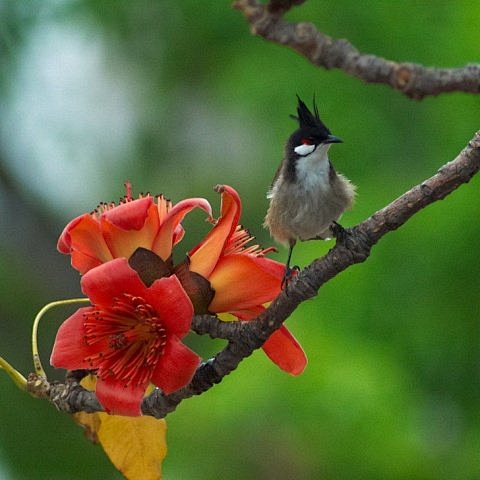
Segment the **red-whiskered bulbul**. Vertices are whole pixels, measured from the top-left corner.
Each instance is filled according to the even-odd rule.
[[[271,187],[267,195],[270,203],[264,224],[270,231],[271,236],[278,242],[289,247],[286,276],[289,276],[292,251],[297,240],[326,239],[342,228],[336,223],[344,212],[353,205],[355,194],[355,187],[346,177],[336,172],[328,157],[328,151],[332,143],[343,143],[338,137],[334,136],[321,120],[314,98],[313,114],[298,96],[297,117],[291,116],[299,122],[299,128],[292,133],[286,144],[284,158],[276,173]]]

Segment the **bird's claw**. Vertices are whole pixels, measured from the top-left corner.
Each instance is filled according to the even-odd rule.
[[[296,277],[300,270],[299,266],[296,265],[292,267],[286,267],[284,276],[282,280],[281,287],[281,289],[286,291],[288,294],[288,287],[289,283],[293,280],[294,277]]]
[[[334,220],[330,226],[330,229],[337,242],[341,243],[345,243],[346,240],[348,235],[348,231],[341,225],[335,221]]]

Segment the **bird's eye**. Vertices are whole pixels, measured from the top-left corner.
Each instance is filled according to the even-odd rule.
[[[304,145],[312,145],[313,143],[312,139],[306,138],[302,138],[301,140],[301,144]]]

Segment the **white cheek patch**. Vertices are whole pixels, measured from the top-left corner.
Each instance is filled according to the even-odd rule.
[[[303,156],[309,155],[311,153],[315,150],[316,146],[314,145],[303,144],[294,148],[294,150],[298,155]]]

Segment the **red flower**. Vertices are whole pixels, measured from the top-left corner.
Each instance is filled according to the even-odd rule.
[[[96,371],[97,377],[96,392],[98,399],[107,412],[113,414],[133,416],[141,415],[140,404],[150,381],[169,394],[190,383],[201,358],[179,341],[188,333],[193,313],[192,304],[176,276],[164,277],[154,281],[148,288],[123,257],[108,262],[86,273],[81,280],[82,290],[91,300],[93,306],[81,308],[62,324],[57,334],[50,361],[53,366],[71,370],[86,369]]]
[[[176,274],[195,307],[195,313],[231,313],[234,319],[248,320],[257,316],[280,292],[285,269],[284,265],[264,256],[270,249],[261,249],[258,245],[248,246],[253,237],[238,224],[241,212],[241,201],[236,191],[227,185],[216,188],[222,195],[221,216],[204,240],[191,251],[187,260],[176,267],[171,263],[172,248],[182,239],[184,232],[180,223],[188,212],[198,206],[211,216],[211,207],[205,199],[195,198],[184,200],[174,206],[162,196],[154,198],[149,195],[132,201],[129,184],[127,186],[127,195],[120,205],[102,204],[93,214],[85,214],[71,221],[65,228],[58,242],[58,247],[61,252],[72,255],[72,265],[82,273],[118,257],[127,258],[138,273],[143,282],[148,285],[160,277]],[[263,348],[270,359],[284,370],[295,375],[300,374],[305,368],[307,360],[302,348],[286,328],[283,326],[268,339]]]
[[[186,199],[173,206],[171,202],[162,196],[153,197],[149,195],[142,196],[134,201],[131,196],[131,185],[127,184],[127,194],[118,206],[113,203],[100,205],[93,213],[81,215],[70,222],[65,228],[59,239],[57,247],[61,253],[71,254],[72,266],[83,274],[95,267],[113,259],[121,257],[129,258],[137,248],[142,247],[152,251],[165,261],[170,257],[173,246],[183,238],[184,231],[180,224],[186,214],[196,207],[203,209],[211,218],[211,207],[205,199],[197,198]]]
[[[242,320],[252,319],[262,312],[265,304],[272,301],[281,291],[281,285],[286,266],[263,256],[272,249],[261,249],[258,245],[246,246],[254,238],[238,224],[241,212],[241,203],[238,193],[230,186],[217,186],[216,191],[222,194],[221,216],[215,226],[200,244],[189,252],[189,270],[209,280],[215,294],[207,309],[214,313],[229,313]],[[286,327],[282,326],[264,343],[263,348],[268,357],[281,368],[291,374],[298,375],[304,370],[307,360],[302,348]]]

